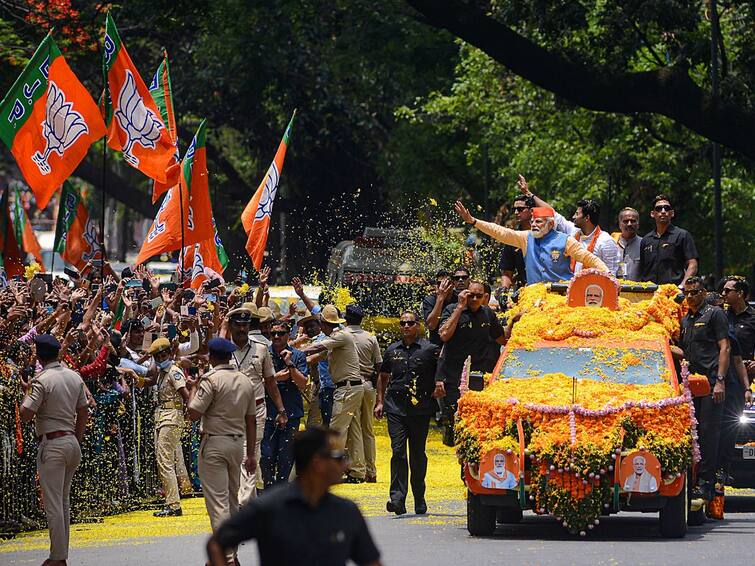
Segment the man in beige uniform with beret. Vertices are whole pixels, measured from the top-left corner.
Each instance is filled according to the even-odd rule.
[[[325,339],[301,351],[308,355],[320,352],[322,356],[327,356],[330,371],[335,387],[330,427],[339,433],[339,449],[345,449],[348,437],[349,447],[353,451],[349,453],[349,473],[346,483],[364,483],[366,471],[365,465],[361,421],[361,414],[364,391],[356,345],[352,334],[339,327],[346,321],[340,317],[338,310],[334,305],[326,305],[320,314],[322,332],[326,335]]]
[[[208,343],[210,364],[214,368],[202,377],[190,395],[188,414],[193,421],[201,418],[201,441],[198,460],[198,468],[207,510],[214,533],[226,519],[238,511],[238,495],[240,484],[240,470],[242,463],[247,473],[252,474],[257,466],[254,451],[256,435],[256,408],[254,387],[249,379],[230,363],[232,354],[237,350],[232,341],[221,338],[212,338]],[[229,564],[234,564],[235,549],[229,549],[226,557]]]
[[[248,377],[254,387],[256,408],[256,423],[255,460],[259,462],[261,441],[264,433],[264,425],[266,417],[265,392],[270,396],[278,411],[276,418],[277,426],[285,426],[288,419],[274,375],[275,374],[270,353],[266,345],[249,339],[250,330],[259,328],[259,316],[256,305],[247,301],[241,307],[231,310],[227,315],[227,333],[236,347],[231,359],[238,369]],[[239,493],[239,504],[243,506],[257,494],[257,485],[260,473],[258,467],[250,474],[242,465],[240,469],[241,477]]]
[[[37,458],[37,467],[44,498],[44,507],[50,534],[50,557],[43,563],[48,566],[65,564],[68,557],[70,518],[70,489],[73,475],[80,462],[81,456],[80,444],[83,439],[88,415],[88,410],[84,383],[79,374],[61,365],[58,361],[60,345],[54,337],[48,334],[35,336],[37,358],[44,369],[31,381],[31,386],[22,404],[20,417],[26,423],[36,416],[35,426],[39,439]]]
[[[157,388],[158,405],[155,412],[156,440],[156,457],[158,470],[165,493],[165,508],[153,514],[158,517],[181,516],[182,512],[176,472],[175,457],[177,447],[180,442],[184,421],[184,408],[189,396],[183,371],[172,359],[172,346],[167,338],[161,337],[153,342],[149,350],[158,369],[157,377],[145,379],[145,384],[149,386],[155,384]]]

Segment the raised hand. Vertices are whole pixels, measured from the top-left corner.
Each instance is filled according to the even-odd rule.
[[[303,284],[300,278],[298,277],[294,277],[291,282],[293,288],[296,294],[301,298],[303,298],[304,292],[303,288]]]
[[[476,220],[474,218],[465,206],[460,201],[456,201],[454,208],[456,212],[462,219],[465,223],[469,224],[473,224]]]
[[[532,194],[529,188],[528,182],[524,176],[518,173],[518,179],[517,184],[521,193],[526,196],[530,196]]]

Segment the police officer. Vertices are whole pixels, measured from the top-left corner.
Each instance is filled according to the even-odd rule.
[[[353,336],[341,327],[346,321],[340,317],[338,309],[333,305],[325,305],[320,314],[321,328],[325,338],[302,351],[308,355],[320,352],[323,357],[326,350],[329,369],[335,388],[331,421],[330,426],[339,433],[340,449],[344,449],[348,440],[354,451],[349,454],[350,469],[345,482],[350,483],[365,483],[365,469],[361,423],[361,414],[364,391],[356,346]]]
[[[432,397],[439,350],[438,346],[420,337],[421,330],[416,314],[407,310],[400,317],[402,340],[391,344],[386,350],[380,370],[377,391],[377,399],[374,411],[376,419],[386,413],[392,450],[391,465],[390,498],[385,509],[398,515],[406,513],[405,500],[408,490],[409,466],[411,469],[411,482],[416,514],[424,514],[428,509],[424,498],[427,463],[425,448],[430,419],[434,412],[434,405]],[[409,449],[409,460],[407,466],[407,440]]]
[[[157,517],[182,516],[175,463],[175,454],[180,441],[184,423],[184,406],[188,401],[189,395],[182,369],[172,360],[172,347],[168,338],[160,337],[151,344],[148,353],[152,356],[158,371],[156,377],[145,379],[145,385],[156,385],[158,404],[155,413],[156,439],[156,455],[158,471],[161,479],[165,495],[165,508],[153,514]]]
[[[722,416],[726,390],[726,381],[730,360],[729,328],[726,316],[721,308],[707,304],[705,300],[706,290],[701,279],[695,276],[688,278],[684,286],[684,293],[689,310],[681,321],[681,344],[691,372],[707,376],[711,384],[712,394],[708,396],[695,398],[695,410],[698,423],[698,434],[701,452],[701,460],[697,469],[698,482],[692,491],[692,498],[711,499],[714,485]]]
[[[261,443],[267,414],[265,402],[266,391],[277,411],[276,422],[279,427],[284,427],[288,419],[274,376],[272,359],[267,346],[263,343],[250,340],[250,330],[253,324],[258,330],[260,317],[255,304],[247,302],[232,310],[226,315],[227,327],[231,339],[236,347],[236,351],[232,353],[232,360],[238,369],[248,377],[254,387],[256,408],[256,420],[255,461],[259,461]],[[258,480],[260,475],[259,466],[250,474],[242,465],[241,470],[241,480],[238,499],[241,506],[245,505],[252,497],[256,497]]]
[[[37,459],[37,468],[44,499],[44,507],[50,534],[50,556],[45,565],[63,565],[68,558],[70,517],[70,491],[72,478],[80,462],[81,456],[80,444],[83,440],[88,415],[87,400],[83,380],[79,374],[61,365],[58,361],[60,345],[56,338],[48,334],[42,334],[35,337],[37,359],[44,368],[31,382],[31,386],[21,406],[20,417],[26,423],[36,415],[36,429],[39,439]]]
[[[201,418],[201,440],[198,465],[206,506],[213,532],[217,531],[221,523],[238,511],[238,495],[240,480],[240,468],[242,464],[249,474],[253,474],[257,465],[254,452],[256,433],[256,411],[254,387],[249,379],[231,364],[231,358],[236,349],[234,342],[221,338],[212,338],[208,343],[210,365],[214,368],[202,377],[190,395],[188,414],[193,421]],[[234,562],[235,548],[229,548],[227,556],[229,563]]]

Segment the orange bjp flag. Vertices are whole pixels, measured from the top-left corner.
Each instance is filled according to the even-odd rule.
[[[105,126],[96,103],[68,66],[52,38],[49,34],[42,42],[21,74],[0,104],[0,136],[10,148],[25,179],[35,195],[38,208],[45,209],[51,196],[73,172],[86,155],[90,145],[105,134]]]
[[[176,146],[146,85],[137,70],[120,38],[113,19],[108,12],[106,20],[106,32],[104,46],[104,64],[107,74],[107,91],[104,97],[108,136],[108,145],[115,150],[121,150],[125,161],[151,178],[171,187],[177,183],[179,171],[176,167],[170,169],[171,179],[168,173],[170,165],[175,162],[174,157]]]
[[[254,195],[245,208],[241,216],[242,223],[247,236],[246,250],[251,258],[255,269],[259,271],[262,265],[269,231],[269,227],[273,204],[277,191],[287,149],[296,113],[295,110],[280,143],[273,161]]]

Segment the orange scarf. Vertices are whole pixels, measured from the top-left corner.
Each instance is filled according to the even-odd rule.
[[[596,244],[599,236],[601,233],[601,229],[597,225],[594,231],[594,236],[591,242],[588,246],[586,250],[592,254]],[[574,272],[576,265],[576,258],[571,258],[570,269]],[[577,241],[581,241],[582,234],[581,230],[576,234],[575,238]]]

